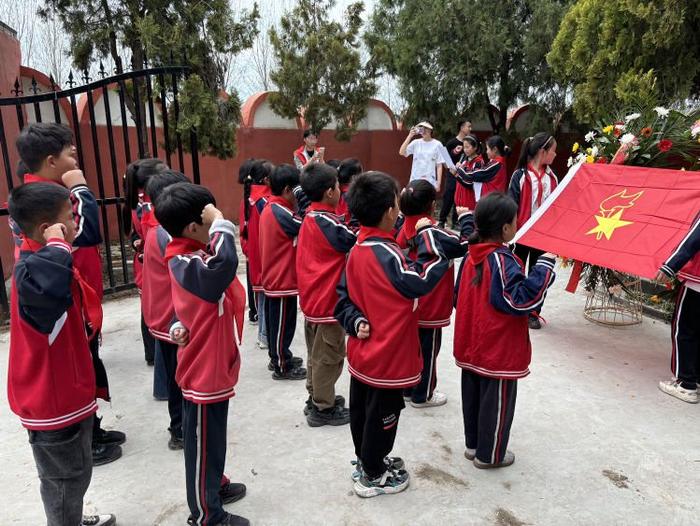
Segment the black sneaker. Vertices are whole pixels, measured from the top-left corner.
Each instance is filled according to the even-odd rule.
[[[272,378],[276,380],[302,380],[306,379],[307,375],[307,370],[302,367],[296,367],[283,372],[279,370],[275,370],[272,374]]]
[[[384,458],[384,463],[388,471],[398,471],[405,470],[405,463],[401,457],[390,457],[388,456]],[[362,462],[358,459],[350,462],[354,466],[354,470],[351,476],[353,482],[357,482],[361,478],[363,474]]]
[[[173,432],[169,427],[168,430],[170,433],[170,438],[168,442],[168,448],[171,450],[180,450],[184,449],[184,442],[181,433],[179,435]]]
[[[100,425],[101,418],[96,417],[97,424],[93,429],[93,444],[116,445],[122,445],[126,440],[126,434],[120,431],[110,430],[104,430]]]
[[[303,359],[301,357],[297,357],[293,356],[291,360],[290,359],[291,368],[297,368],[302,367],[303,363]],[[270,360],[267,367],[269,371],[274,371],[274,365],[272,361],[273,360]]]
[[[326,425],[338,426],[348,424],[350,421],[350,414],[349,410],[341,406],[335,406],[329,409],[319,410],[314,406],[311,412],[307,416],[307,422],[310,427],[318,427]]]
[[[93,444],[92,449],[93,466],[98,466],[110,463],[118,459],[122,456],[122,449],[119,445],[97,444]]]
[[[154,360],[152,359],[148,360],[146,360],[147,367],[148,366],[152,366],[150,367],[154,366]]]
[[[259,320],[258,315],[249,313],[249,323],[252,325],[257,325]]]
[[[243,517],[227,513],[223,520],[214,526],[250,526],[250,521]]]
[[[354,491],[360,497],[365,498],[369,498],[380,495],[397,493],[405,490],[409,486],[410,477],[407,471],[403,470],[393,471],[387,471],[383,474],[375,479],[370,479],[364,474],[354,485]]]
[[[239,483],[229,482],[229,483],[221,487],[219,493],[221,497],[223,504],[230,504],[240,500],[246,495],[246,487],[244,483]]]
[[[312,400],[310,396],[306,401],[303,413],[306,416],[311,412],[314,406],[314,405]],[[341,395],[335,395],[335,406],[345,407],[345,402],[346,404],[345,398]]]
[[[528,326],[530,329],[537,330],[541,329],[542,326],[539,318],[534,316],[528,316]]]
[[[81,526],[112,526],[116,524],[116,517],[112,514],[107,515],[83,515],[81,523]]]

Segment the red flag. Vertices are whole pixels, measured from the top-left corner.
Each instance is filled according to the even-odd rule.
[[[520,230],[516,236],[517,243],[548,251],[559,255],[635,275],[652,278],[688,232],[700,208],[700,172],[599,164],[583,164],[573,167],[549,199]]]

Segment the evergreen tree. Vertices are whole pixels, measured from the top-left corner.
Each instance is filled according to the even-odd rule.
[[[349,140],[358,123],[366,114],[368,102],[376,92],[375,73],[371,65],[362,62],[358,37],[362,24],[361,15],[365,7],[362,2],[353,3],[346,10],[343,24],[329,19],[329,12],[335,4],[335,0],[300,0],[295,8],[282,17],[279,29],[271,28],[270,37],[278,66],[269,74],[278,91],[270,95],[270,102],[274,111],[287,118],[294,118],[302,114],[312,130],[320,130],[335,121],[336,137],[342,140]]]

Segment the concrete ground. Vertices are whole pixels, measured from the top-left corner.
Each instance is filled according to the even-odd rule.
[[[230,407],[227,473],[248,486],[247,498],[227,508],[259,525],[454,525],[461,524],[532,525],[700,524],[700,436],[700,407],[678,401],[658,391],[657,380],[669,378],[669,326],[649,319],[633,328],[613,329],[593,325],[582,318],[584,296],[563,292],[566,276],[560,275],[543,313],[549,324],[533,336],[532,375],[521,382],[510,446],[516,455],[515,465],[502,470],[480,471],[465,461],[458,370],[452,359],[452,328],[445,330],[443,350],[439,360],[439,388],[450,397],[446,407],[419,410],[408,406],[402,414],[394,454],[403,456],[412,475],[410,488],[402,494],[363,500],[353,495],[350,477],[353,450],[348,426],[309,429],[301,412],[306,395],[303,382],[275,382],[269,377],[266,354],[255,346],[255,328],[246,326],[241,379]],[[140,340],[138,299],[134,297],[106,302],[103,355],[111,382],[113,402],[102,407],[105,427],[122,429],[128,436],[122,460],[95,469],[85,509],[115,513],[121,526],[184,525],[187,517],[182,453],[167,450],[167,405],[152,398],[152,369],[145,365]],[[8,407],[4,385],[0,392],[0,470],[3,490],[0,494],[0,524],[39,525],[44,521],[35,469],[26,434]],[[0,337],[0,378],[6,379],[8,335]],[[294,354],[305,355],[302,333],[298,330],[293,346]],[[348,373],[340,379],[339,392],[348,395]]]

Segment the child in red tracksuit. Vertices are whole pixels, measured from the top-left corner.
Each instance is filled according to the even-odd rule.
[[[467,251],[467,239],[473,230],[472,213],[468,209],[457,207],[461,236],[444,229],[439,229],[439,240],[446,256],[451,261],[448,270],[435,288],[429,293],[418,300],[418,329],[423,361],[423,366],[420,382],[415,386],[404,390],[404,397],[413,407],[422,408],[439,406],[446,403],[447,395],[435,390],[437,383],[437,357],[441,348],[442,328],[449,326],[453,307],[453,298],[455,277],[452,259],[463,257]],[[409,250],[408,255],[412,260],[416,258],[417,237],[416,223],[425,217],[435,226],[433,216],[437,194],[434,186],[426,180],[415,180],[410,182],[400,196],[400,207],[405,219],[396,239],[401,248]]]
[[[308,354],[306,387],[309,395],[304,412],[311,427],[348,424],[350,420],[349,410],[344,407],[344,397],[335,395],[335,383],[342,372],[345,354],[345,332],[332,315],[338,299],[336,289],[345,266],[346,256],[357,240],[356,233],[350,229],[336,213],[340,192],[336,170],[327,164],[311,163],[303,169],[301,187],[311,203],[307,210],[299,233],[297,249],[299,256],[296,261],[300,306],[305,316],[304,328]]]
[[[463,140],[463,152],[462,157],[457,167],[464,174],[470,173],[481,168],[484,164],[484,160],[482,154],[482,145],[478,138],[471,135],[466,135]],[[482,191],[482,183],[476,182],[469,184],[466,183],[464,177],[459,179],[455,178],[457,183],[454,201],[456,206],[466,207],[473,211],[476,205],[476,192],[478,191],[480,198]]]
[[[143,246],[143,270],[142,313],[151,335],[155,339],[156,355],[164,369],[168,398],[168,408],[170,419],[168,448],[172,450],[182,449],[182,393],[175,379],[176,373],[178,344],[170,336],[169,331],[175,317],[172,299],[170,279],[165,259],[166,248],[172,238],[160,224],[149,229]],[[147,183],[145,192],[153,210],[160,195],[169,185],[189,181],[182,173],[172,170],[166,170],[161,173],[153,175]],[[158,221],[152,214],[151,224]]]
[[[337,289],[339,296],[334,315],[350,336],[348,343],[348,369],[351,375],[350,398],[351,430],[357,458],[357,469],[353,475],[355,493],[361,497],[371,497],[386,493],[395,493],[405,490],[409,483],[409,475],[401,459],[388,457],[393,447],[400,413],[404,406],[403,389],[414,386],[420,381],[422,364],[418,334],[418,313],[415,307],[416,299],[430,292],[438,283],[448,269],[448,261],[439,242],[440,231],[432,226],[429,219],[423,218],[416,223],[416,261],[407,260],[391,234],[399,214],[398,185],[392,177],[380,172],[368,172],[357,176],[348,193],[348,204],[353,215],[361,224],[357,243],[349,254],[345,272]]]
[[[91,337],[96,337],[102,322],[102,311],[99,297],[73,266],[72,245],[76,232],[69,190],[58,184],[38,183],[22,185],[13,190],[9,199],[9,213],[22,233],[22,247],[12,277],[8,382],[8,400],[11,408],[28,432],[41,484],[41,495],[49,525],[73,524],[114,525],[115,516],[82,516],[83,498],[90,483],[93,463],[91,448],[94,416],[97,410],[95,376],[88,344],[87,326]]]
[[[239,349],[245,314],[245,290],[236,277],[237,265],[234,225],[215,208],[213,196],[206,188],[188,183],[176,183],[165,188],[155,203],[155,216],[172,239],[166,248],[165,257],[170,277],[172,300],[177,321],[170,327],[171,338],[180,343],[176,379],[183,393],[183,432],[188,506],[191,512],[189,524],[226,525],[248,525],[247,519],[224,512],[222,505],[242,498],[245,494],[245,485],[228,481],[224,474],[228,408],[239,375],[240,363]]]
[[[526,279],[522,263],[506,245],[515,235],[517,228],[517,205],[511,198],[497,191],[480,200],[475,211],[476,232],[470,240],[469,251],[463,266],[457,301],[454,340],[454,354],[457,365],[462,369],[462,396],[466,451],[464,456],[478,468],[493,468],[509,466],[514,462],[514,455],[507,447],[515,407],[518,379],[528,375],[531,352],[527,314],[543,304],[547,290],[554,280],[555,255],[549,254],[541,255]]]
[[[82,171],[78,168],[72,132],[66,125],[54,123],[33,123],[24,128],[16,140],[17,150],[22,160],[30,172],[24,175],[24,184],[32,184],[40,182],[62,185],[69,189],[77,231],[73,244],[73,264],[101,300],[103,296],[100,223],[97,203],[94,196],[88,187]],[[126,435],[119,431],[106,431],[100,427],[100,417],[95,417],[93,435],[93,457],[94,465],[102,465],[118,459],[123,454],[120,445],[126,441]],[[110,397],[106,370],[99,354],[100,334],[89,340],[89,345],[96,377],[96,397],[109,401]],[[14,235],[21,244],[22,233],[10,223]]]
[[[362,165],[358,158],[348,158],[341,161],[338,170],[338,180],[340,187],[340,198],[336,210],[336,214],[344,218],[345,223],[354,227],[359,227],[359,224],[353,219],[351,214],[347,205],[346,197],[352,180],[363,171]]]
[[[250,291],[253,293],[258,325],[258,348],[268,349],[267,335],[265,320],[264,296],[262,284],[262,270],[260,258],[260,216],[271,195],[269,185],[269,177],[274,167],[268,160],[255,160],[251,163],[244,181],[244,197],[242,201],[239,216],[241,246],[242,251],[246,257],[246,271],[249,288],[248,298],[251,302]]]
[[[695,218],[689,232],[677,248],[662,266],[657,277],[658,282],[669,283],[676,277],[682,282],[673,316],[672,331],[672,346],[671,367],[674,379],[659,382],[659,389],[668,394],[689,403],[698,403],[700,396],[698,389],[700,382],[700,333],[698,321],[700,317],[700,213]]]
[[[134,253],[133,267],[134,279],[137,289],[141,294],[142,286],[143,250],[145,239],[141,222],[144,212],[150,208],[150,203],[144,192],[145,187],[149,177],[168,168],[160,159],[149,158],[140,159],[129,164],[124,175],[124,192],[126,204],[123,210],[122,224],[124,233],[129,235]],[[154,366],[155,341],[149,331],[142,314],[141,319],[141,331],[144,348],[145,360],[149,366]]]
[[[299,185],[299,170],[290,165],[280,165],[275,168],[270,177],[270,186],[272,194],[260,217],[260,259],[262,267],[262,283],[265,296],[265,319],[269,348],[270,362],[267,369],[272,370],[272,378],[278,380],[303,380],[307,375],[306,369],[302,367],[303,360],[292,355],[290,348],[294,336],[296,325],[297,306],[296,243],[302,221],[294,212],[295,197],[293,189]]]

